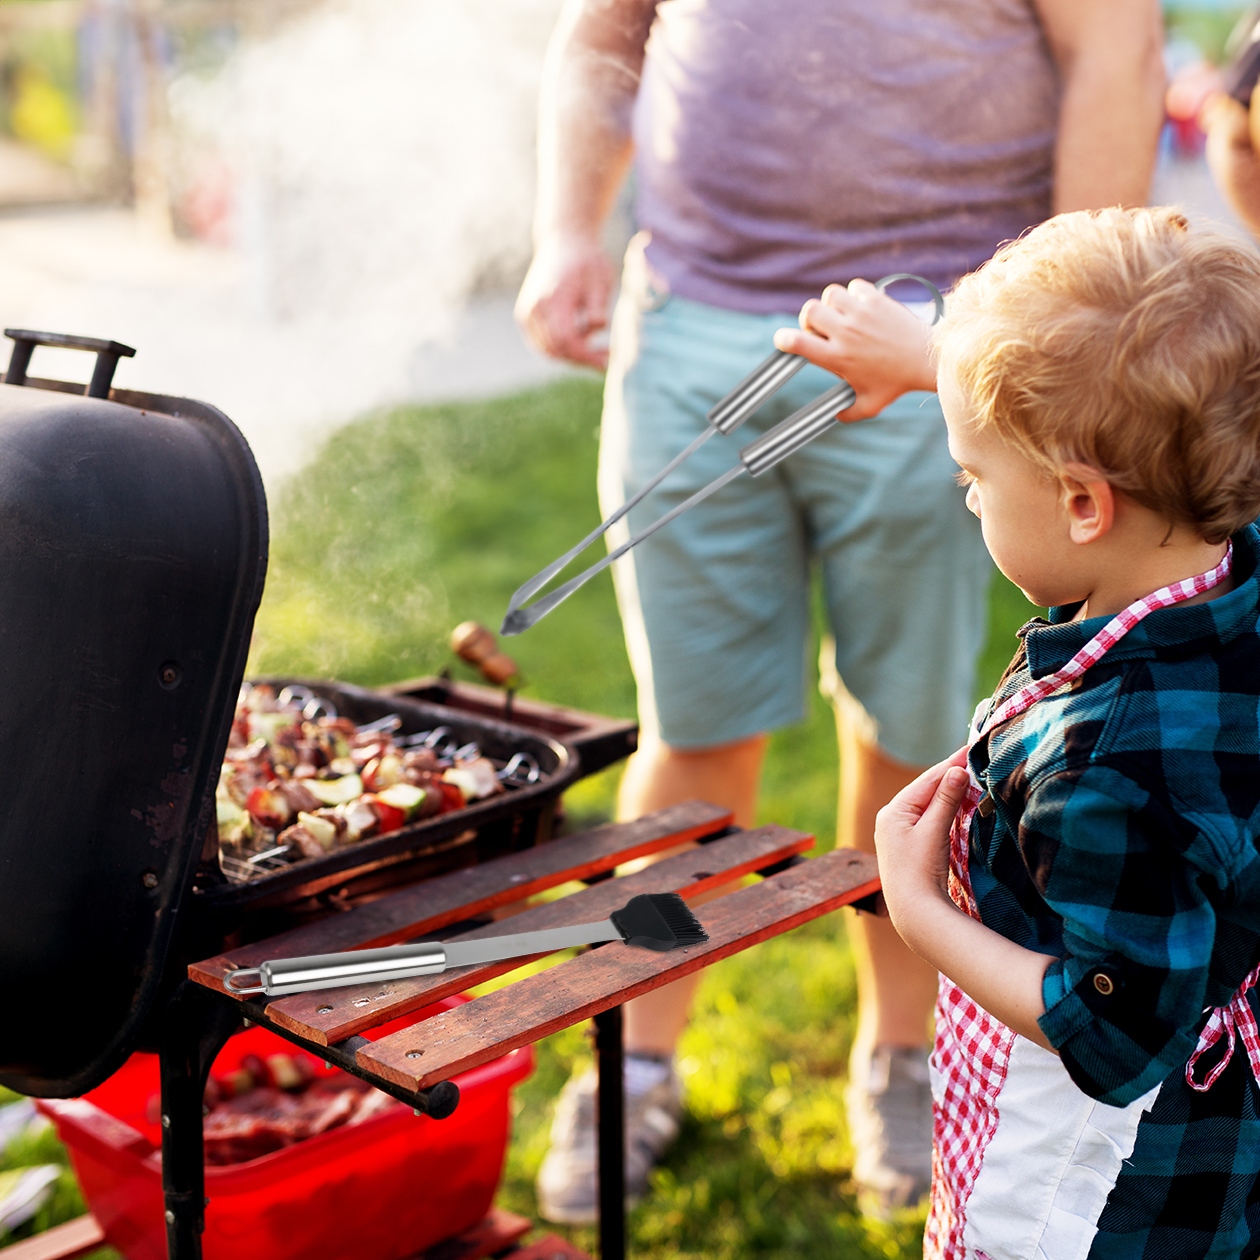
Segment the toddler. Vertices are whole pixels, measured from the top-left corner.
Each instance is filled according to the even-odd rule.
[[[995,696],[979,708],[969,747],[925,773],[880,813],[876,840],[887,908],[901,937],[942,973],[933,1064],[935,1127],[933,1194],[924,1251],[929,1257],[1034,1260],[1253,1257],[1260,1251],[1260,1048],[1254,987],[1260,967],[1260,578],[1260,257],[1225,237],[1194,229],[1174,209],[1065,214],[1038,227],[959,283],[937,335],[938,381],[953,454],[995,563],[1049,618],[1030,620]]]

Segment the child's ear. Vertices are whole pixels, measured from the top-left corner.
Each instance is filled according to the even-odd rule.
[[[1115,491],[1096,469],[1084,464],[1073,463],[1064,466],[1059,473],[1064,509],[1068,520],[1070,541],[1083,545],[1099,540],[1111,532],[1115,519]]]

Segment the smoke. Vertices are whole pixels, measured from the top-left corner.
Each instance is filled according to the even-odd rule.
[[[543,47],[557,8],[554,0],[358,0],[324,8],[270,39],[247,45],[209,83],[189,75],[172,85],[172,119],[194,152],[200,144],[223,155],[238,178],[235,235],[249,262],[253,298],[262,312],[287,321],[329,316],[339,323],[370,324],[380,336],[409,323],[414,329],[447,315],[481,275],[515,268],[527,251],[533,180],[534,105]]]
[[[535,105],[545,46],[560,0],[331,0],[269,34],[245,37],[213,74],[182,73],[170,84],[168,148],[178,199],[216,244],[154,239],[122,212],[92,211],[34,223],[0,225],[0,260],[15,259],[6,311],[10,322],[113,337],[139,347],[138,357],[119,366],[118,384],[196,396],[219,405],[243,427],[270,483],[300,467],[330,430],[363,410],[410,395],[417,363],[450,334],[471,292],[517,278],[528,258],[533,192]]]

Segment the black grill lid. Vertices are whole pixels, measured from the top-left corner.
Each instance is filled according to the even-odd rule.
[[[188,400],[114,390],[111,399],[70,395],[59,381],[0,385],[0,768],[0,1082],[26,1094],[68,1097],[88,1090],[121,1064],[153,1002],[205,835],[214,818],[214,791],[265,575],[267,548],[266,499],[252,454],[236,427],[215,408]]]

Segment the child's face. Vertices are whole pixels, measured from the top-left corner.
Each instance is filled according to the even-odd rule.
[[[950,453],[963,471],[960,478],[967,487],[966,506],[980,519],[984,541],[998,568],[1037,606],[1072,604],[1088,597],[1091,583],[1083,570],[1081,548],[1072,541],[1063,483],[1041,468],[991,428],[976,430],[967,398],[949,372],[941,370],[938,388],[948,430]]]

